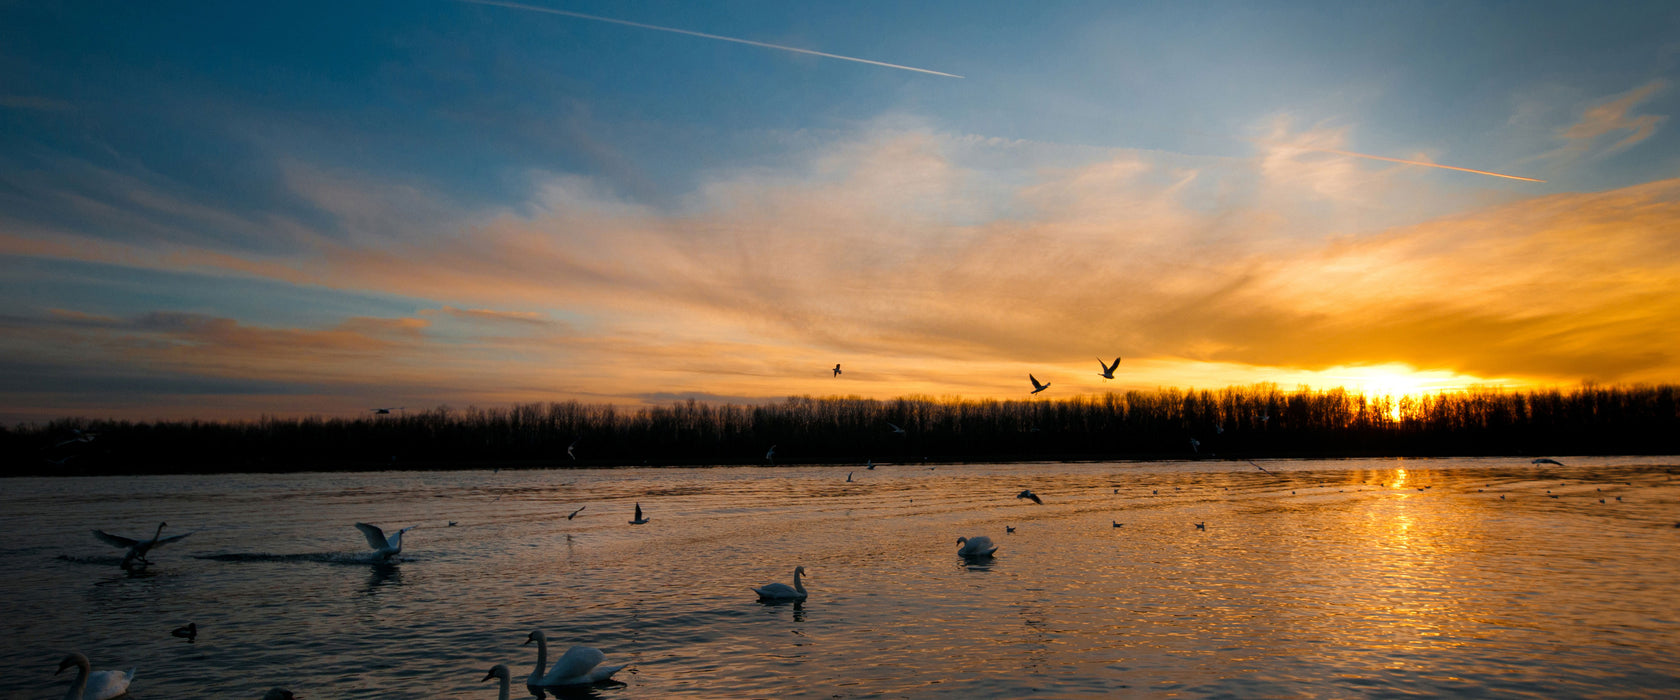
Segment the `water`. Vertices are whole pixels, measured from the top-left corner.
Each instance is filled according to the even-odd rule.
[[[1325,697],[1463,694],[1542,697],[1671,695],[1680,683],[1680,458],[1569,458],[1569,466],[1540,468],[1512,459],[1284,461],[1266,463],[1270,476],[1242,462],[758,468],[420,472],[0,480],[0,554],[10,567],[0,590],[0,698],[59,698],[68,680],[51,675],[65,651],[84,651],[99,669],[138,667],[133,698],[255,698],[277,684],[308,698],[495,697],[494,684],[478,682],[492,664],[507,663],[521,680],[535,660],[525,636],[541,628],[558,647],[585,643],[632,667],[588,694],[606,698],[731,697]],[[153,552],[151,569],[133,576],[116,567],[121,553],[94,540],[90,528],[148,537],[161,519],[190,538]],[[366,564],[357,520],[393,527],[417,524],[396,564]],[[761,606],[747,587],[789,579],[795,564],[808,568],[809,602]],[[957,536],[989,535],[1001,548],[991,562],[966,563],[955,556]],[[190,620],[201,630],[194,644],[168,634]],[[1044,506],[1013,498],[1024,487],[1043,496]],[[627,525],[637,501],[653,522]]]

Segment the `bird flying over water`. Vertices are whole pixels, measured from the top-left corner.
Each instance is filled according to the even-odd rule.
[[[569,520],[573,519],[588,506],[585,505],[570,513],[567,518]]]
[[[765,456],[766,461],[774,463],[774,456],[777,445],[773,444],[768,450]]]
[[[1252,460],[1247,460],[1250,464],[1254,466],[1261,471],[1267,473],[1271,473],[1260,465]]]
[[[1200,442],[1194,438],[1191,438],[1189,441],[1190,446],[1191,446],[1194,453],[1199,453],[1199,448]]]
[[[848,476],[846,481],[849,483],[853,482],[853,480],[852,476],[854,472],[850,472],[849,471]]]
[[[1560,466],[1565,466],[1560,462],[1550,458],[1540,458],[1532,460],[1531,464],[1550,464]]]
[[[1039,393],[1049,388],[1050,384],[1048,383],[1040,383],[1033,374],[1029,374],[1029,379],[1034,387],[1034,390],[1030,393],[1034,394]]]
[[[1042,505],[1044,503],[1039,496],[1028,489],[1021,492],[1015,497],[1018,499],[1030,499],[1036,504]]]
[[[1121,357],[1116,357],[1113,364],[1109,365],[1099,358],[1097,358],[1102,369],[1100,376],[1106,379],[1114,379],[1113,373],[1117,368],[1121,361]]]
[[[363,533],[369,545],[380,558],[388,559],[400,553],[402,548],[402,537],[404,533],[417,527],[413,526],[401,529],[396,533],[387,538],[381,528],[365,523],[356,523],[355,527]]]
[[[841,365],[839,362],[834,367],[832,371],[834,376],[838,376],[842,374]]]
[[[570,458],[575,461],[577,459],[575,455],[575,448],[582,438],[578,438],[569,445],[567,449],[567,453]]]
[[[638,501],[635,507],[635,518],[628,524],[645,524],[650,522],[651,518],[644,517]]]
[[[184,539],[194,533],[187,533],[166,538],[161,537],[161,531],[168,524],[161,521],[152,539],[136,540],[109,534],[97,529],[92,531],[96,538],[112,546],[128,549],[120,565],[124,570],[129,569],[133,563],[138,562],[144,565],[150,563],[144,556],[153,548]]]
[[[894,434],[907,434],[907,431],[903,428],[889,421],[888,424]]]

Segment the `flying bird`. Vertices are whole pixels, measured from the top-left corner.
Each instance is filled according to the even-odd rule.
[[[1199,446],[1201,443],[1197,440],[1192,437],[1189,441],[1190,446],[1192,447],[1193,453],[1199,453]]]
[[[1042,505],[1043,503],[1040,497],[1029,489],[1030,490],[1024,490],[1015,497],[1018,499],[1029,499],[1036,504]]]
[[[841,363],[837,363],[834,367],[832,371],[835,377],[842,375]]]
[[[866,470],[874,470],[875,466],[871,460],[866,460]]]
[[[1550,464],[1560,466],[1565,466],[1559,461],[1549,458],[1540,458],[1532,460],[1531,464]]]
[[[1250,464],[1254,466],[1261,471],[1269,474],[1270,472],[1260,465],[1252,460],[1247,460]]]
[[[404,410],[404,407],[385,407],[383,408],[379,408],[369,409],[376,415],[389,415],[393,410],[400,411]]]
[[[97,529],[92,531],[95,537],[112,546],[129,549],[120,563],[123,569],[129,569],[133,563],[138,562],[143,565],[151,564],[145,555],[153,548],[184,539],[194,533],[187,533],[165,538],[161,537],[161,531],[168,524],[161,521],[152,539],[136,540],[109,534]]]
[[[72,429],[72,433],[76,434],[76,437],[58,443],[54,445],[54,449],[76,443],[91,443],[98,435],[97,433],[85,432],[79,429]]]
[[[1107,364],[1098,357],[1099,365],[1102,369],[1100,376],[1106,379],[1114,379],[1113,373],[1117,368],[1121,361],[1121,357],[1116,357],[1112,365]]]
[[[575,448],[582,438],[578,438],[569,445],[567,449],[567,453],[570,458],[575,461],[577,459],[575,455]]]
[[[571,512],[567,517],[568,520],[572,520],[588,506],[585,505]]]
[[[853,478],[852,476],[854,472],[850,472],[849,471],[848,476],[846,481],[849,483],[853,482]]]
[[[777,445],[773,444],[768,450],[765,456],[766,461],[774,463],[774,456]]]
[[[387,538],[381,529],[373,525],[365,523],[356,523],[355,527],[363,533],[369,545],[380,558],[388,559],[400,553],[402,548],[402,537],[404,533],[417,527],[413,526],[401,529],[396,533]]]
[[[635,518],[628,524],[645,524],[650,522],[651,518],[644,517],[638,501],[635,507]]]
[[[889,421],[888,424],[891,429],[892,433],[897,434],[907,434],[907,431],[903,428]]]
[[[1029,374],[1029,379],[1034,387],[1034,390],[1030,393],[1037,394],[1049,388],[1050,384],[1046,383],[1041,384],[1033,375]]]

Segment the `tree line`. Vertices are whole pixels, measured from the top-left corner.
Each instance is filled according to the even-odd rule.
[[[490,408],[442,406],[422,411],[351,418],[269,417],[246,421],[124,421],[71,418],[0,429],[6,474],[187,473],[529,466],[533,467],[900,462],[1486,455],[1673,454],[1680,431],[1680,409],[1674,385],[1627,385],[1528,390],[1475,389],[1410,397],[1371,396],[1342,389],[1286,391],[1262,384],[1213,390],[1167,388],[1055,399],[975,400],[913,396],[884,400],[854,397],[797,397],[757,406],[689,401],[639,408],[561,400]]]

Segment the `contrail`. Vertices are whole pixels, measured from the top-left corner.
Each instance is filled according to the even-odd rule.
[[[1408,160],[1353,152],[1330,149],[1302,148],[1301,150],[1334,154],[1345,156],[1436,168],[1479,174],[1522,181],[1544,183],[1544,180],[1468,168],[1445,165],[1422,161]]]
[[[568,11],[499,0],[458,0],[467,3],[493,6],[551,14],[692,36],[810,55],[952,78],[960,79],[964,76],[931,70],[805,49],[668,27],[659,26]]]

